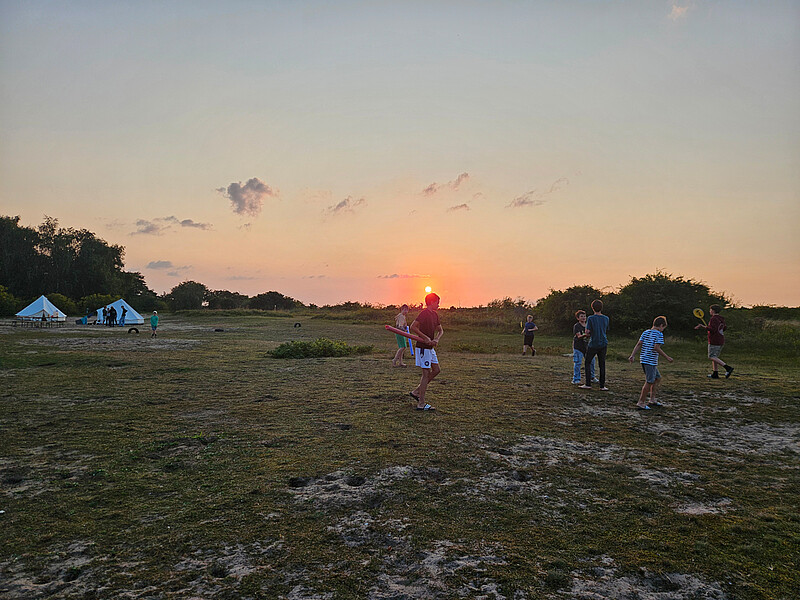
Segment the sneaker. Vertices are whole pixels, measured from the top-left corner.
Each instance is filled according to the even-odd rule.
[[[729,378],[731,375],[734,369],[732,366],[728,365],[726,365],[725,368],[726,369],[726,373],[725,378]]]
[[[581,382],[581,380],[577,380],[579,381],[572,381],[571,383],[575,385],[580,384]]]
[[[607,387],[603,387],[599,389],[602,391],[609,391],[609,388]]]
[[[593,383],[599,383],[599,379],[596,377],[595,376],[592,380]]]
[[[586,384],[578,386],[581,389],[592,389],[592,386],[590,385],[584,385]]]
[[[713,371],[712,373],[708,375],[708,378],[717,379],[719,378],[719,374],[717,371]]]

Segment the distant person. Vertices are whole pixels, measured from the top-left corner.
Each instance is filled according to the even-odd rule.
[[[426,307],[417,317],[411,325],[411,332],[426,341],[416,343],[415,364],[423,369],[419,385],[409,393],[417,402],[416,410],[431,411],[436,409],[425,401],[427,386],[440,372],[439,363],[435,348],[444,332],[437,313],[441,297],[434,293],[429,293],[425,298]]]
[[[592,384],[590,366],[593,359],[597,356],[599,371],[599,382],[601,391],[608,391],[606,384],[606,360],[608,343],[607,336],[607,331],[609,324],[609,318],[602,314],[603,304],[601,300],[597,299],[590,303],[594,314],[587,319],[586,332],[590,335],[585,360],[585,369],[586,383],[579,387],[583,389],[592,389]]]
[[[633,362],[635,353],[640,350],[640,362],[645,375],[645,382],[642,388],[636,409],[643,410],[650,410],[652,406],[664,406],[656,398],[656,392],[661,379],[661,375],[658,369],[658,363],[659,355],[663,356],[669,363],[673,362],[673,358],[669,357],[662,349],[664,342],[663,332],[667,327],[667,319],[663,316],[657,316],[654,321],[652,327],[642,333],[629,358],[629,362]]]
[[[117,317],[117,313],[116,309],[112,306],[109,308],[109,312],[107,324],[110,327],[114,327],[116,324]]]
[[[127,311],[126,307],[123,306],[119,320],[119,326],[123,326],[124,328]]]
[[[588,348],[588,344],[587,340],[589,335],[586,331],[586,324],[587,318],[585,310],[580,310],[575,313],[577,321],[573,328],[573,359],[574,367],[572,381],[573,384],[581,384],[581,366],[583,365]],[[595,376],[594,365],[594,359],[589,365],[589,369],[588,378],[593,382],[599,382]]]
[[[533,316],[528,314],[526,321],[523,325],[523,345],[522,354],[524,357],[526,353],[526,349],[530,348],[531,353],[531,357],[535,356],[536,352],[535,348],[533,347],[534,337],[534,332],[538,330],[538,328],[533,322]]]
[[[103,307],[102,312],[102,322],[104,325],[107,324],[108,320],[108,307]]]
[[[151,338],[157,337],[157,330],[159,322],[159,319],[157,311],[153,311],[153,314],[150,319],[151,330],[152,330]]]
[[[393,366],[398,367],[407,367],[403,360],[404,351],[408,343],[408,338],[395,333],[398,349],[392,361]],[[408,324],[406,316],[409,310],[408,305],[404,304],[401,309],[400,313],[396,316],[395,325],[398,329],[405,330]]]
[[[725,377],[729,378],[735,368],[729,365],[719,358],[724,344],[724,332],[727,328],[725,320],[720,314],[722,309],[719,305],[715,304],[710,306],[709,310],[711,317],[707,325],[699,324],[694,329],[700,329],[704,328],[707,330],[708,344],[708,357],[711,361],[712,365],[712,373],[707,376],[710,378],[719,379],[718,367],[723,367],[726,371]]]

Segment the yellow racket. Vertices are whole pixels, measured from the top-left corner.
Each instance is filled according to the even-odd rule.
[[[704,317],[704,312],[703,310],[699,308],[695,308],[693,311],[693,315],[699,319],[700,319],[703,324],[707,326],[706,322],[703,317]]]

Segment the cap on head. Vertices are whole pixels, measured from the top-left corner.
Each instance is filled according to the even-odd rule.
[[[157,311],[153,311],[153,314],[157,314]]]

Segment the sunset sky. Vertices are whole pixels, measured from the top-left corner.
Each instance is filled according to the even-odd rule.
[[[49,2],[0,0],[0,214],[21,216],[23,224],[36,227],[49,214],[66,227],[85,228],[126,249],[126,270],[140,271],[159,294],[186,280],[252,295],[272,290],[318,305],[349,300],[389,304],[420,301],[428,284],[442,296],[442,306],[473,306],[507,296],[537,300],[552,290],[586,284],[609,290],[657,270],[698,280],[744,304],[800,305],[800,2],[705,1],[407,1],[385,2],[283,1]]]

